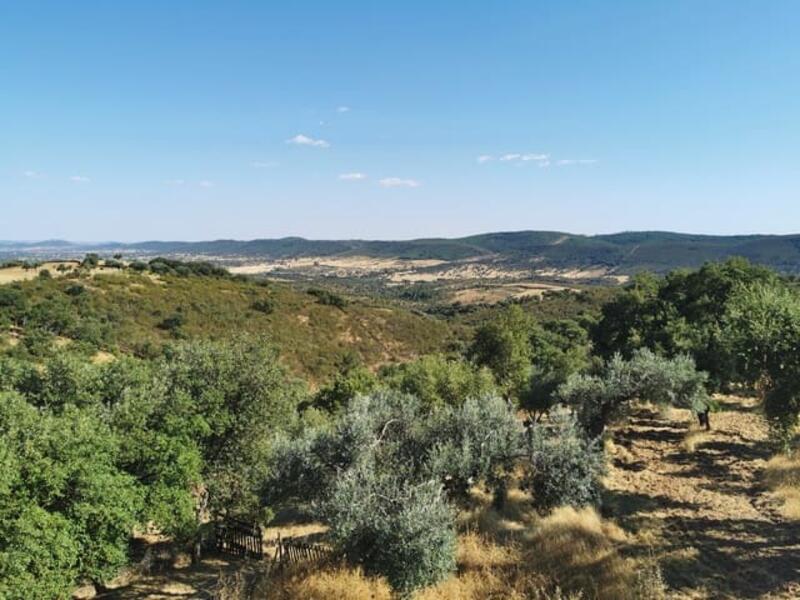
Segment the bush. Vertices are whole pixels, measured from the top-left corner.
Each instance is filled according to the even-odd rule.
[[[330,497],[324,504],[322,510],[331,526],[330,536],[335,547],[346,555],[351,562],[361,565],[367,573],[385,576],[393,588],[403,593],[438,582],[455,570],[456,536],[453,511],[444,500],[440,484],[433,482],[414,483],[391,477],[380,477],[369,465],[345,474],[336,481]]]
[[[81,263],[81,267],[89,269],[96,268],[99,264],[100,259],[98,254],[94,253],[90,253],[85,255],[85,257]]]
[[[330,525],[335,545],[369,572],[386,575],[394,587],[402,591],[436,581],[452,568],[454,536],[453,513],[443,494],[445,488],[453,498],[464,499],[470,486],[482,480],[497,490],[505,491],[505,477],[521,449],[521,426],[511,407],[499,397],[471,398],[459,406],[446,406],[434,411],[414,397],[394,391],[384,391],[355,397],[332,426],[306,432],[293,440],[280,442],[272,457],[272,473],[264,488],[263,500],[272,505],[292,500],[304,501],[315,515]]]
[[[308,293],[316,298],[320,304],[332,306],[343,309],[348,305],[347,300],[341,296],[330,291],[322,289],[313,288],[308,290]]]
[[[267,315],[273,313],[275,308],[275,301],[271,298],[263,298],[255,300],[251,305],[251,308],[256,311],[260,312]]]
[[[176,334],[185,323],[186,320],[184,315],[180,312],[177,312],[164,319],[158,324],[158,328],[171,333]]]
[[[800,382],[782,380],[767,391],[764,400],[764,412],[770,427],[771,440],[780,451],[788,451],[794,435],[800,411]]]
[[[337,413],[358,395],[370,393],[378,386],[378,382],[374,374],[362,365],[346,366],[339,372],[330,384],[320,389],[314,397],[313,402],[314,406],[332,414]]]
[[[527,470],[524,485],[532,492],[535,506],[540,510],[546,510],[565,505],[577,507],[595,504],[599,501],[599,481],[604,469],[603,455],[597,440],[587,440],[574,418],[565,411],[553,414],[546,424],[540,425],[533,429],[530,435],[529,444],[530,463]]]
[[[444,484],[450,496],[457,500],[467,500],[470,486],[482,481],[496,493],[496,503],[502,504],[505,498],[506,480],[522,447],[522,426],[508,403],[495,395],[481,398],[469,398],[461,406],[444,408],[432,417],[427,435],[429,448],[426,458],[426,470]]]
[[[385,368],[381,373],[381,379],[388,387],[413,395],[422,401],[425,406],[434,407],[447,405],[454,406],[459,405],[469,398],[480,398],[496,393],[496,388],[491,371],[484,367],[478,367],[465,361],[449,360],[441,355],[426,355],[414,361]]]
[[[128,561],[128,542],[141,510],[141,491],[133,477],[118,468],[119,440],[92,410],[68,406],[59,414],[41,411],[29,404],[19,394],[0,394],[0,505],[0,598],[64,597],[78,579],[85,578],[97,582],[114,575]]]

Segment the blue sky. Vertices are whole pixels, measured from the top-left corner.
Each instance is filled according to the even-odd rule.
[[[299,235],[317,238],[402,238],[458,235],[495,230],[546,229],[585,233],[651,229],[712,233],[800,232],[800,4],[792,0],[593,1],[217,2],[188,1],[0,2],[0,239],[109,240],[247,238]]]

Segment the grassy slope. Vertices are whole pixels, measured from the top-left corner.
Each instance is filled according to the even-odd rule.
[[[407,359],[420,354],[443,350],[456,335],[457,329],[441,320],[416,314],[400,308],[366,300],[353,300],[343,309],[321,304],[311,295],[283,284],[260,285],[254,282],[196,277],[167,277],[157,280],[142,275],[118,274],[70,279],[37,280],[18,283],[34,304],[47,296],[64,294],[65,289],[77,283],[83,284],[87,290],[81,302],[81,312],[112,323],[111,351],[133,352],[148,343],[158,345],[173,339],[173,334],[158,327],[168,317],[180,312],[184,319],[180,335],[191,338],[221,339],[242,332],[267,335],[278,345],[285,360],[298,373],[316,381],[330,376],[343,356],[349,352],[356,351],[367,365],[375,366],[390,361]],[[252,308],[253,302],[269,298],[275,307],[272,313],[265,314]]]

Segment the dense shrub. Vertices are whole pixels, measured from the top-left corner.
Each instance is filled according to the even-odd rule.
[[[335,293],[328,290],[316,288],[308,289],[309,294],[315,297],[320,304],[332,306],[343,309],[348,305],[347,300],[343,297]]]
[[[386,386],[415,396],[427,406],[432,407],[448,405],[453,406],[463,403],[467,398],[481,398],[497,392],[491,371],[484,367],[478,367],[462,360],[452,360],[440,355],[427,355],[413,361],[384,368],[380,374],[381,382]]]
[[[532,493],[535,505],[542,511],[565,505],[577,507],[596,504],[599,498],[600,480],[604,466],[604,461],[598,440],[589,440],[571,415],[564,411],[553,413],[546,424],[540,424],[531,431],[529,441],[529,450],[530,462],[526,470],[525,485]]]
[[[351,562],[361,565],[368,574],[384,575],[395,590],[405,592],[438,582],[455,570],[456,535],[453,510],[444,500],[439,483],[432,481],[417,483],[386,475],[379,475],[369,464],[345,473],[337,479],[329,496],[322,506],[322,513],[331,525],[330,535],[334,546],[345,554]]]
[[[460,406],[448,406],[433,416],[426,436],[430,447],[427,453],[426,471],[443,483],[449,495],[456,500],[465,500],[472,485],[482,481],[496,493],[496,502],[503,503],[509,474],[522,448],[522,425],[505,401],[496,396],[469,397]]]
[[[313,406],[333,414],[337,413],[358,395],[369,394],[378,387],[378,380],[374,374],[361,364],[344,366],[329,384],[320,388],[313,398]]]
[[[271,298],[261,298],[256,300],[251,304],[251,308],[256,311],[260,312],[264,314],[271,314],[275,309],[275,301]]]
[[[48,598],[66,596],[74,582],[82,577],[98,582],[115,574],[128,560],[128,542],[141,510],[141,491],[134,478],[118,468],[119,440],[92,409],[79,409],[68,405],[60,414],[42,413],[17,394],[0,394],[0,522],[0,596],[7,598]]]
[[[464,499],[469,486],[483,482],[496,490],[505,491],[505,479],[521,449],[521,426],[511,407],[499,397],[471,398],[458,405],[446,405],[435,409],[413,396],[393,391],[384,391],[354,398],[331,426],[309,431],[294,439],[282,441],[273,454],[273,470],[264,487],[263,499],[273,505],[294,501],[309,503],[311,511],[330,525],[335,544],[368,571],[386,575],[400,591],[435,581],[453,567],[453,512],[442,493],[452,500]]]
[[[534,321],[519,307],[514,305],[506,309],[495,318],[479,327],[467,354],[479,365],[487,367],[491,370],[502,389],[509,395],[516,394],[528,381],[531,375],[533,354],[530,342],[530,333]]]
[[[724,338],[730,347],[742,381],[756,385],[766,390],[787,380],[797,379],[800,373],[800,294],[786,285],[758,283],[738,288],[728,304],[724,320]]]

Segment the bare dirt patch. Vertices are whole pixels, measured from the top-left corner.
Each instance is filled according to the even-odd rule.
[[[485,303],[489,304],[496,303],[511,298],[521,299],[523,298],[540,297],[547,292],[562,291],[570,288],[557,285],[541,283],[516,283],[512,284],[502,284],[494,286],[474,287],[455,291],[450,297],[450,301],[465,304]]]
[[[692,418],[688,411],[674,410],[669,419],[651,409],[639,408],[627,424],[617,428],[613,434],[612,464],[606,484],[609,491],[607,507],[627,529],[637,532],[643,548],[652,544],[660,559],[674,598],[732,598],[800,598],[800,528],[777,511],[776,497],[763,486],[763,473],[771,452],[767,442],[767,426],[753,399],[720,398],[722,411],[712,415],[712,432],[696,438],[690,449],[684,442]]]

